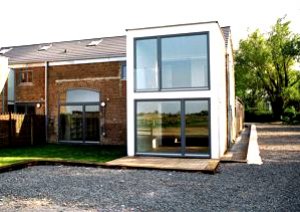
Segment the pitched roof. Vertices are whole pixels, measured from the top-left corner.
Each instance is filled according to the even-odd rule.
[[[118,57],[126,57],[126,36],[117,36],[115,37],[108,37],[100,38],[69,41],[48,43],[28,45],[22,46],[16,46],[6,47],[0,48],[0,54],[9,58],[9,64],[17,64],[46,62],[68,61],[73,60],[92,59]]]
[[[109,37],[89,39],[70,41],[47,43],[29,45],[4,47],[0,48],[0,54],[9,58],[9,64],[21,64],[46,62],[72,61],[71,60],[97,59],[101,58],[126,57],[126,36],[116,36],[114,37]],[[227,49],[230,37],[231,30],[229,26],[221,27],[224,36],[226,49]]]
[[[221,29],[223,33],[225,41],[225,45],[226,49],[227,49],[230,37],[230,35],[231,31],[230,26],[224,26],[226,27],[221,27]]]

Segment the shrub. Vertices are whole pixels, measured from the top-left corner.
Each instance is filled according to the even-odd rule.
[[[300,113],[297,113],[297,112],[294,107],[292,107],[287,109],[286,109],[283,115],[282,120],[284,123],[289,124],[300,124]]]

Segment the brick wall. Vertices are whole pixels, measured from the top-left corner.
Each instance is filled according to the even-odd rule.
[[[44,94],[45,85],[44,81],[45,77],[45,68],[43,67],[32,67],[34,68],[20,69],[15,69],[15,99],[16,103],[31,103],[35,104],[37,103],[41,103],[41,107],[39,108],[36,107],[36,114],[44,114],[45,108],[44,102],[45,98],[45,92]],[[20,76],[23,71],[31,71],[32,73],[32,82],[26,83],[20,83],[19,80]]]
[[[57,142],[58,138],[58,100],[63,101],[65,98],[67,90],[82,88],[89,89],[100,92],[101,100],[106,102],[106,107],[101,110],[101,119],[106,135],[101,137],[101,144],[113,144],[124,145],[126,142],[126,82],[120,79],[121,63],[117,62],[111,62],[107,63],[84,64],[61,66],[53,66],[48,68],[48,104],[49,126],[48,137],[51,142]]]

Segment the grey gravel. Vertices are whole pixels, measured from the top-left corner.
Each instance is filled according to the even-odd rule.
[[[213,175],[198,173],[178,172],[147,170],[127,170],[92,168],[59,166],[38,166],[0,174],[0,211],[138,211],[300,211],[300,126],[257,125],[261,154],[264,164],[260,166],[237,163],[231,163],[221,164],[217,174]]]

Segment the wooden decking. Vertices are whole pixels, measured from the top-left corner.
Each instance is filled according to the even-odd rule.
[[[108,167],[131,168],[155,169],[164,170],[190,171],[198,172],[202,172],[214,174],[219,164],[219,160],[207,159],[202,159],[180,158],[176,158],[156,157],[125,157],[118,159],[105,163]]]

